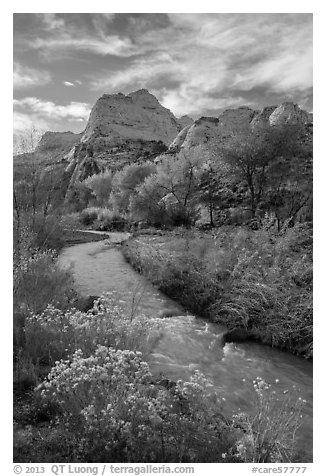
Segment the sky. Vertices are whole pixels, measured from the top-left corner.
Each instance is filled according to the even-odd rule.
[[[85,128],[91,108],[100,95],[121,92],[126,94],[144,87],[156,96],[162,105],[168,108],[178,117],[186,114],[195,119],[201,116],[218,116],[223,110],[245,105],[255,109],[291,100],[307,111],[312,112],[312,14],[304,13],[179,13],[123,13],[119,14],[109,13],[15,13],[13,22],[14,70],[14,134],[18,135],[30,129],[81,132]]]

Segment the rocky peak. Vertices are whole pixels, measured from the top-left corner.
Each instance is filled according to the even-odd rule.
[[[193,124],[193,121],[194,122],[192,118],[186,115],[184,115],[177,119],[177,121],[178,123],[181,128],[181,130],[185,127],[189,125]]]
[[[175,116],[167,109],[160,104],[156,98],[145,89],[142,89],[126,95],[121,93],[109,95],[105,94],[97,101],[92,109],[82,142],[93,140],[96,142],[98,138],[105,138],[106,146],[116,146],[116,140],[120,141],[121,138],[150,141],[154,140],[169,144],[175,137],[181,128]]]
[[[236,131],[241,129],[249,125],[255,116],[258,112],[246,106],[243,106],[236,109],[228,109],[218,116],[220,129],[221,128],[232,131]]]
[[[272,113],[269,118],[269,122],[271,125],[294,124],[306,124],[311,121],[309,113],[301,109],[298,105],[291,102],[284,102],[275,109]]]
[[[188,126],[182,130],[168,148],[172,151],[182,148],[188,150],[193,147],[213,148],[220,144],[224,147],[235,136],[240,133],[244,133],[250,128],[265,124],[272,125],[293,124],[311,124],[312,120],[312,115],[301,109],[295,104],[289,102],[285,102],[278,106],[268,106],[259,111],[257,111],[245,106],[234,109],[227,109],[216,118],[206,117],[202,117],[194,122],[191,126]]]
[[[35,154],[45,157],[50,160],[54,160],[61,159],[66,154],[80,141],[82,134],[76,134],[70,131],[62,132],[56,132],[46,131],[42,136],[35,150]]]

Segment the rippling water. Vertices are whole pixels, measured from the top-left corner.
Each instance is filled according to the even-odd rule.
[[[197,369],[204,373],[212,382],[225,402],[224,412],[230,413],[240,410],[249,412],[253,410],[253,395],[252,380],[258,376],[275,386],[275,390],[281,394],[295,386],[299,396],[307,401],[303,414],[302,425],[298,434],[298,444],[310,460],[312,453],[312,363],[300,358],[264,345],[254,343],[230,344],[222,345],[221,337],[225,329],[195,316],[189,315],[177,304],[158,291],[126,263],[121,253],[114,243],[123,240],[124,234],[113,233],[111,240],[77,245],[64,249],[59,260],[60,265],[66,267],[72,266],[77,288],[83,295],[99,295],[104,292],[113,291],[127,312],[135,312],[132,303],[139,302],[135,313],[156,317],[165,310],[173,310],[176,316],[163,320],[164,329],[162,337],[153,350],[149,360],[152,372],[156,374],[162,373],[171,380],[186,379]]]

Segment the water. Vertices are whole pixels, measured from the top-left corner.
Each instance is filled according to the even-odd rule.
[[[134,271],[124,259],[116,245],[126,237],[123,233],[110,233],[110,240],[77,245],[64,249],[59,260],[60,265],[66,267],[72,266],[77,288],[82,295],[99,295],[104,292],[112,291],[128,313],[135,315],[144,314],[149,317],[156,317],[165,310],[171,311],[174,316],[163,320],[164,328],[162,338],[152,351],[149,362],[153,374],[163,374],[168,378],[174,380],[189,378],[196,369],[204,373],[211,381],[225,402],[224,410],[227,415],[239,410],[249,412],[253,410],[253,397],[252,380],[259,376],[274,385],[276,392],[281,394],[294,386],[299,396],[307,402],[304,408],[301,428],[298,433],[298,446],[307,456],[307,460],[312,458],[312,363],[282,351],[251,342],[239,344],[229,343],[223,346],[221,336],[226,329],[189,314],[179,305],[158,291],[144,278]]]

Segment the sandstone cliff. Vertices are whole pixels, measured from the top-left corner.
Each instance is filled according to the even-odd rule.
[[[166,150],[168,146],[185,125],[194,122],[187,115],[177,119],[170,110],[162,106],[156,98],[144,89],[125,95],[121,93],[109,95],[105,94],[99,98],[92,109],[87,126],[79,142],[66,154],[65,158],[69,163],[66,172],[71,174],[70,188],[77,181],[83,180],[90,174],[95,173],[108,167],[114,170],[122,167],[127,164],[139,159],[143,160],[153,158]]]
[[[172,142],[169,147],[170,152],[177,151],[181,149],[188,151],[195,147],[201,147],[208,149],[217,145],[228,146],[228,141],[238,134],[247,131],[245,129],[257,127],[261,125],[269,125],[271,126],[289,124],[302,124],[310,128],[312,120],[312,115],[301,109],[295,104],[289,102],[285,102],[278,106],[269,106],[264,108],[260,111],[254,110],[248,107],[240,107],[236,109],[228,109],[222,113],[217,117],[201,117],[192,124],[185,127]]]
[[[56,132],[47,131],[41,138],[35,151],[38,154],[45,154],[50,155],[50,154],[54,157],[61,157],[65,154],[71,150],[71,148],[79,142],[82,136],[82,133],[76,134],[70,131],[64,132]]]
[[[312,119],[311,115],[301,109],[295,104],[287,102],[277,106],[269,106],[257,111],[245,106],[234,109],[227,109],[217,117],[202,117],[194,121],[186,115],[178,119],[171,112],[161,105],[155,97],[146,90],[143,89],[126,95],[120,93],[111,95],[105,94],[96,102],[91,112],[87,126],[80,140],[64,158],[69,162],[66,172],[70,179],[69,189],[72,189],[76,182],[84,180],[88,176],[108,168],[115,170],[120,169],[125,165],[138,160],[160,160],[166,153],[173,154],[181,150],[197,153],[214,154],[219,146],[224,147],[237,135],[247,130],[262,125],[304,124],[308,127]],[[312,135],[308,129],[305,140],[311,141]]]
[[[125,95],[121,93],[111,95],[105,94],[98,100],[92,109],[88,123],[81,141],[86,142],[92,140],[94,151],[103,148],[104,144],[109,148],[121,143],[121,138],[130,139],[141,139],[147,141],[161,141],[166,145],[170,144],[182,127],[185,119],[183,117],[180,124],[172,112],[162,106],[155,97],[146,90],[144,89]]]

